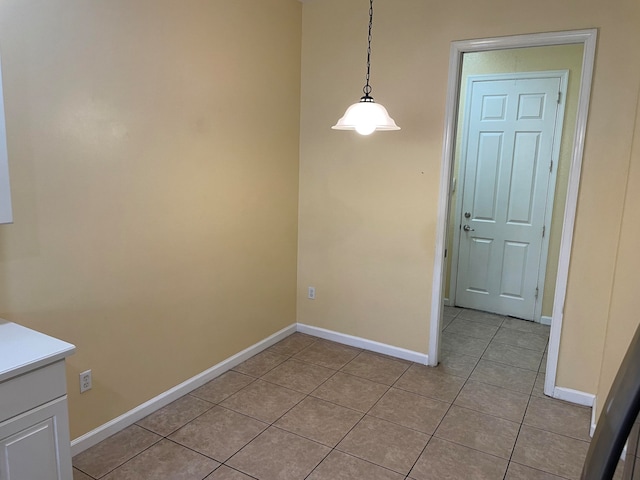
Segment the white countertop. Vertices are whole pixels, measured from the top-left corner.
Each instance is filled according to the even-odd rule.
[[[71,344],[16,324],[0,319],[0,382],[62,359],[72,354],[75,350],[75,346]]]

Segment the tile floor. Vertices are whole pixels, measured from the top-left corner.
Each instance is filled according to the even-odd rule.
[[[589,442],[590,409],[551,399],[542,395],[549,327],[475,311],[446,307],[442,340],[442,365],[431,368],[296,333],[180,399],[73,458],[75,480],[144,480],[148,479],[185,480],[299,480],[414,480],[473,479],[539,480],[578,479]]]

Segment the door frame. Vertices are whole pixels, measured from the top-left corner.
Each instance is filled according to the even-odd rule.
[[[538,268],[537,285],[543,285],[535,302],[533,317],[535,322],[540,322],[544,295],[544,287],[550,238],[550,231],[560,154],[560,148],[565,114],[569,72],[568,70],[545,70],[543,71],[512,72],[504,73],[476,74],[467,76],[467,86],[465,94],[465,106],[462,118],[464,122],[461,132],[461,136],[458,172],[456,182],[456,205],[454,226],[451,259],[451,273],[449,281],[449,301],[451,306],[455,306],[459,259],[459,244],[461,236],[459,228],[455,230],[455,224],[462,224],[462,204],[465,179],[461,172],[465,171],[467,159],[466,153],[470,120],[469,113],[471,105],[470,98],[474,81],[506,80],[522,78],[560,78],[559,88],[562,94],[555,117],[551,156],[553,167],[550,173],[545,200],[544,226],[548,229],[542,241]]]
[[[576,44],[583,44],[583,59],[577,112],[561,241],[549,343],[544,394],[555,397],[563,394],[556,386],[557,369],[564,308],[581,170],[596,47],[597,29],[530,34],[459,41],[451,43],[448,77],[440,186],[436,232],[436,242],[433,277],[428,364],[435,367],[438,363],[443,303],[446,237],[449,211],[449,196],[455,141],[459,87],[464,53],[530,47]]]

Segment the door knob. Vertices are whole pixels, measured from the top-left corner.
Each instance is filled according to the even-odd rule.
[[[464,225],[463,228],[463,230],[467,232],[471,231],[475,231],[476,230],[472,228],[468,225]]]
[[[471,217],[471,213],[469,212],[465,212],[464,215],[464,217],[468,219],[469,218]]]

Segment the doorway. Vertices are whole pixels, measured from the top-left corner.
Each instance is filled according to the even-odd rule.
[[[566,195],[555,195],[563,199],[563,210],[560,216],[560,227],[556,272],[552,277],[555,282],[552,297],[551,331],[544,393],[562,399],[562,390],[555,386],[562,320],[576,208],[589,99],[597,33],[595,29],[587,30],[526,35],[454,42],[451,47],[443,153],[443,163],[441,174],[436,246],[434,266],[429,353],[429,365],[436,366],[439,358],[440,329],[445,289],[445,278],[450,265],[445,255],[447,248],[447,228],[452,212],[450,208],[453,202],[451,194],[454,161],[460,136],[455,133],[459,126],[457,111],[460,98],[460,82],[462,75],[463,56],[468,53],[498,51],[532,47],[545,47],[559,45],[580,45],[582,49],[582,67],[579,73],[580,86],[578,95],[575,126],[574,131],[565,135],[571,142]]]
[[[566,101],[569,70],[468,75],[463,64],[463,81],[466,92],[461,98],[458,118],[461,134],[450,195],[455,196],[450,209],[452,240],[449,244],[451,263],[447,304],[540,322],[553,207]],[[569,58],[579,69],[579,63],[572,58],[583,52],[573,46],[565,47],[545,47],[536,51],[509,55],[522,57],[553,54],[544,50],[553,48],[557,58]],[[497,58],[484,58],[495,62]]]

